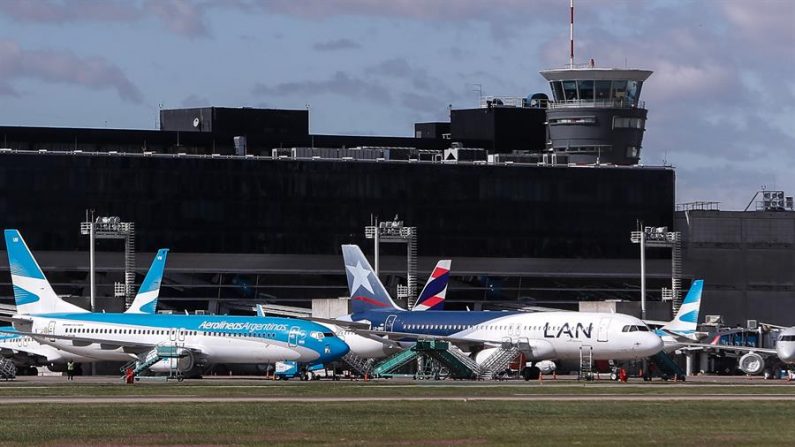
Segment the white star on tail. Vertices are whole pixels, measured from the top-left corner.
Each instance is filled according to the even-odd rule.
[[[353,266],[346,265],[346,269],[352,274],[353,278],[353,283],[351,287],[351,292],[352,294],[356,293],[361,286],[365,287],[370,293],[374,293],[373,289],[368,278],[370,272],[366,269],[362,267],[360,261],[357,261],[357,265],[355,267]]]

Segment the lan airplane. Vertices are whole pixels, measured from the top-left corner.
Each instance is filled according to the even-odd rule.
[[[46,365],[53,369],[63,367],[66,362],[71,361],[82,363],[94,362],[96,359],[61,350],[49,345],[40,343],[31,336],[19,334],[12,326],[0,327],[0,355],[11,358],[18,367],[23,368]],[[169,249],[161,249],[157,253],[131,306],[124,312],[130,314],[154,314],[167,255]]]
[[[361,335],[343,325],[337,324],[336,320],[315,319],[315,321],[327,327],[333,331],[349,345],[351,353],[367,359],[379,359],[397,353],[403,349],[398,342],[382,337],[371,335]],[[412,310],[414,312],[420,312],[432,309],[439,309],[443,304],[446,294],[451,260],[440,260],[432,271]],[[264,316],[263,306],[257,305],[257,315]]]
[[[272,363],[288,359],[299,363],[328,362],[348,353],[349,347],[332,332],[317,323],[307,321],[274,317],[135,314],[121,313],[90,313],[59,298],[54,292],[18,231],[6,229],[5,236],[18,314],[13,318],[15,328],[20,334],[32,336],[40,342],[71,353],[100,360],[128,361],[137,358],[143,360],[160,346],[174,347],[180,354],[179,370],[187,371],[198,365],[210,363],[246,364]]]
[[[590,350],[593,360],[626,360],[643,358],[659,353],[663,348],[663,341],[639,319],[628,315],[580,312],[547,312],[539,313],[472,311],[440,311],[408,312],[396,306],[357,245],[343,245],[342,249],[351,299],[353,313],[344,319],[359,323],[368,323],[371,329],[362,333],[390,335],[399,338],[416,339],[421,338],[446,340],[468,351],[496,348],[507,342],[516,344],[531,361],[554,360],[579,360],[582,348]],[[530,378],[537,377],[539,370],[535,368],[527,372]]]

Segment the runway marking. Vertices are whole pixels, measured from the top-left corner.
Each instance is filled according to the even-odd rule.
[[[795,401],[795,395],[785,394],[727,394],[675,395],[633,395],[611,394],[577,395],[565,394],[567,395],[530,395],[467,397],[404,397],[400,396],[358,397],[214,397],[188,396],[136,396],[78,397],[24,397],[0,398],[0,404],[37,404],[41,403],[70,404],[103,404],[107,403],[120,404],[155,403],[248,403],[252,402],[273,403],[358,403],[388,400],[393,401],[423,402],[434,401],[459,402],[491,402],[580,401],[680,401]]]

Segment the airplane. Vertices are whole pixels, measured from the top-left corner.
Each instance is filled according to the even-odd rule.
[[[31,336],[38,341],[65,351],[99,360],[122,361],[151,359],[160,356],[161,348],[170,348],[179,355],[178,369],[184,372],[208,363],[247,364],[274,363],[285,359],[302,363],[329,362],[347,353],[349,348],[340,338],[323,326],[309,321],[274,317],[91,313],[60,298],[55,294],[18,230],[4,230],[17,310],[13,318],[15,329],[21,334]]]
[[[355,331],[364,334],[386,335],[400,339],[433,339],[449,341],[460,348],[472,352],[488,349],[498,350],[505,342],[515,344],[531,361],[554,360],[580,360],[581,348],[590,350],[593,360],[627,360],[644,358],[659,353],[663,347],[663,341],[639,319],[628,315],[569,311],[536,313],[475,311],[439,311],[409,312],[397,306],[387,292],[358,246],[343,244],[342,248],[353,313],[340,319],[351,322]],[[540,370],[535,366],[526,370],[526,378],[537,378]],[[368,324],[369,330],[357,329],[362,323]]]
[[[80,363],[90,363],[96,361],[96,359],[61,350],[49,345],[40,343],[31,336],[20,334],[11,326],[0,326],[0,355],[13,360],[20,372],[34,373],[35,366],[48,366],[52,371],[62,370],[68,361]],[[157,253],[131,305],[125,312],[129,314],[154,314],[159,293],[168,249],[161,249]]]
[[[326,319],[312,319],[316,322],[325,326],[333,331],[348,344],[351,353],[366,359],[380,359],[399,352],[403,349],[398,343],[387,338],[370,335],[361,335],[343,325],[335,324],[336,320]],[[439,260],[434,268],[411,311],[418,312],[442,307],[446,294],[448,282],[448,274],[452,260]],[[262,305],[257,305],[257,316],[265,316]]]
[[[720,339],[720,335],[715,336],[711,343],[692,343],[688,346],[711,350],[724,351],[745,352],[739,359],[737,364],[739,369],[745,373],[751,375],[761,374],[765,368],[767,358],[775,356],[784,364],[795,364],[795,326],[789,327],[768,324],[764,325],[781,329],[776,344],[775,348],[762,348],[746,346],[723,345],[719,344]]]
[[[665,353],[669,353],[681,348],[688,346],[694,342],[698,342],[708,335],[706,333],[697,331],[697,325],[701,302],[701,298],[703,289],[703,280],[694,280],[679,309],[673,320],[669,322],[661,322],[644,320],[648,325],[662,326],[654,331],[663,340]]]

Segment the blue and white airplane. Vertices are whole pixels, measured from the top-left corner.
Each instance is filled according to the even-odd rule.
[[[654,330],[656,334],[661,337],[664,343],[664,351],[671,352],[698,341],[708,334],[697,332],[697,326],[700,309],[703,286],[703,280],[695,280],[692,284],[679,309],[673,320],[669,322],[658,322],[646,320],[645,323],[653,325],[661,325],[661,328]]]
[[[59,298],[54,292],[18,231],[6,229],[5,236],[18,314],[13,317],[14,326],[19,333],[31,336],[40,342],[71,353],[100,360],[118,360],[145,359],[162,346],[175,348],[181,357],[179,369],[186,372],[196,365],[212,363],[243,364],[257,364],[288,360],[304,363],[329,362],[347,353],[349,348],[340,338],[326,328],[314,322],[285,318],[246,316],[227,316],[90,313]]]
[[[20,334],[11,326],[2,326],[0,330],[0,354],[13,360],[17,368],[28,368],[36,366],[47,366],[55,370],[61,368],[70,360],[79,363],[88,363],[96,361],[96,359],[61,350],[47,344],[40,343],[31,336]],[[131,306],[124,312],[130,314],[155,314],[168,249],[161,249],[157,253]]]
[[[515,343],[531,361],[554,360],[579,360],[582,349],[589,349],[594,360],[626,360],[643,358],[659,353],[663,348],[663,341],[639,319],[628,315],[566,311],[533,313],[518,312],[460,311],[440,311],[408,312],[395,305],[358,246],[344,244],[342,248],[353,311],[345,320],[369,324],[370,330],[358,330],[362,333],[387,335],[400,339],[439,339],[448,341],[467,351],[473,352],[485,349],[496,349],[506,342]]]

